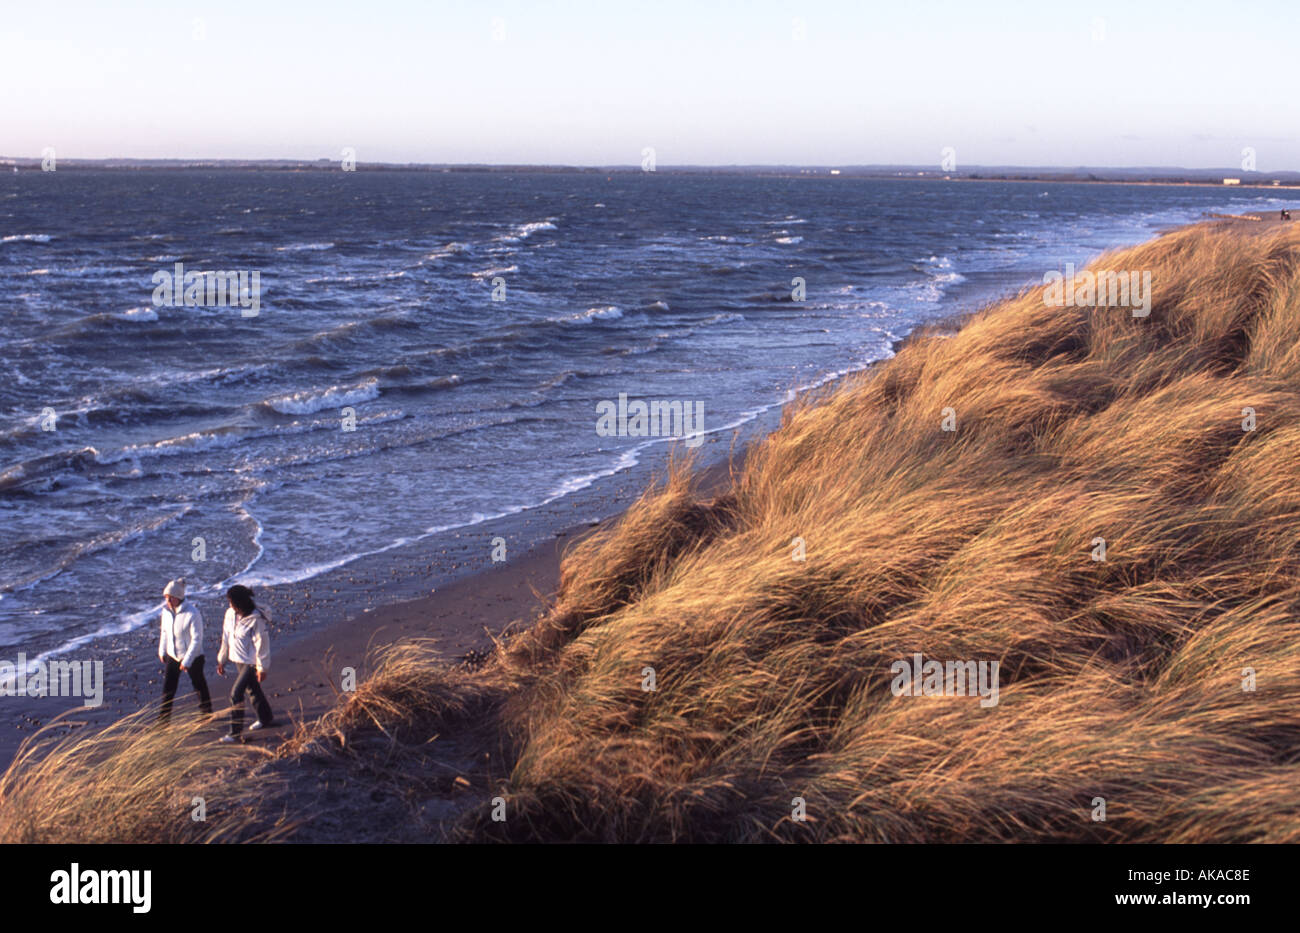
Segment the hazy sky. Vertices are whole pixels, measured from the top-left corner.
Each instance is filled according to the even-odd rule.
[[[658,164],[937,164],[949,145],[961,164],[1240,167],[1244,146],[1256,150],[1259,170],[1300,169],[1299,10],[1295,0],[1271,2],[874,2],[510,2],[222,0],[208,3],[35,1],[7,3],[0,18],[0,154],[36,157],[48,145],[62,158],[118,156],[336,159],[351,146],[360,161],[639,164],[644,147],[654,147]]]

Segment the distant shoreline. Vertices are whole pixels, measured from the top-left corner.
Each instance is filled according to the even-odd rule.
[[[357,161],[355,172],[419,172],[441,174],[543,174],[635,175],[646,174],[703,177],[823,178],[910,181],[1001,182],[1053,184],[1085,184],[1270,189],[1300,189],[1300,171],[1258,172],[1251,173],[1224,169],[1115,169],[1082,167],[1058,170],[996,166],[973,166],[967,170],[946,172],[923,166],[736,166],[660,166],[648,173],[638,165],[595,166],[455,163],[393,163]],[[72,159],[59,158],[55,171],[214,171],[312,173],[341,172],[341,161],[334,160]],[[42,158],[0,156],[0,175],[42,171]],[[1238,178],[1240,183],[1224,185],[1223,178]]]

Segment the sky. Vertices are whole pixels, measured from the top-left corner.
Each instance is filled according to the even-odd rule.
[[[0,155],[34,157],[53,146],[59,158],[338,158],[350,147],[358,161],[638,165],[651,147],[657,165],[792,165],[939,164],[946,147],[958,165],[1242,167],[1243,149],[1252,149],[1259,171],[1300,170],[1300,95],[1295,94],[1300,8],[1294,0],[1064,3],[1044,2],[719,2],[715,0],[636,2],[439,2],[435,0],[228,0],[187,3],[42,0],[7,4],[0,16]]]

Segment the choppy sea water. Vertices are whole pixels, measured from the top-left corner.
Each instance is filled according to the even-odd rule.
[[[663,461],[672,443],[666,438],[602,436],[596,429],[598,403],[628,398],[703,403],[704,429],[715,439],[764,429],[793,391],[823,383],[889,355],[891,343],[920,323],[974,306],[1062,266],[1210,212],[1237,212],[1285,203],[1265,192],[1211,188],[621,174],[113,172],[0,175],[0,367],[0,656],[56,654],[148,623],[162,582],[181,573],[212,599],[234,580],[268,587],[309,581],[379,556],[480,528],[488,541],[495,523],[589,494],[605,481]],[[260,286],[256,317],[241,308],[155,304],[155,275],[179,264],[189,271],[256,270]]]

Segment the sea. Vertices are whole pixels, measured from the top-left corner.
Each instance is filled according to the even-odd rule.
[[[916,326],[974,308],[1071,264],[1209,214],[1297,205],[1270,191],[1193,187],[627,172],[136,170],[27,171],[0,175],[0,658],[127,650],[123,634],[152,632],[164,582],[182,575],[213,617],[232,582],[251,584],[303,628],[434,590],[437,582],[507,562],[570,523],[591,523],[615,511],[687,447],[715,462],[771,429],[794,394],[869,366]],[[703,413],[695,438],[600,431],[598,409],[620,400],[681,402]],[[165,282],[243,271],[248,292],[189,303]],[[283,596],[313,589],[315,602]]]

